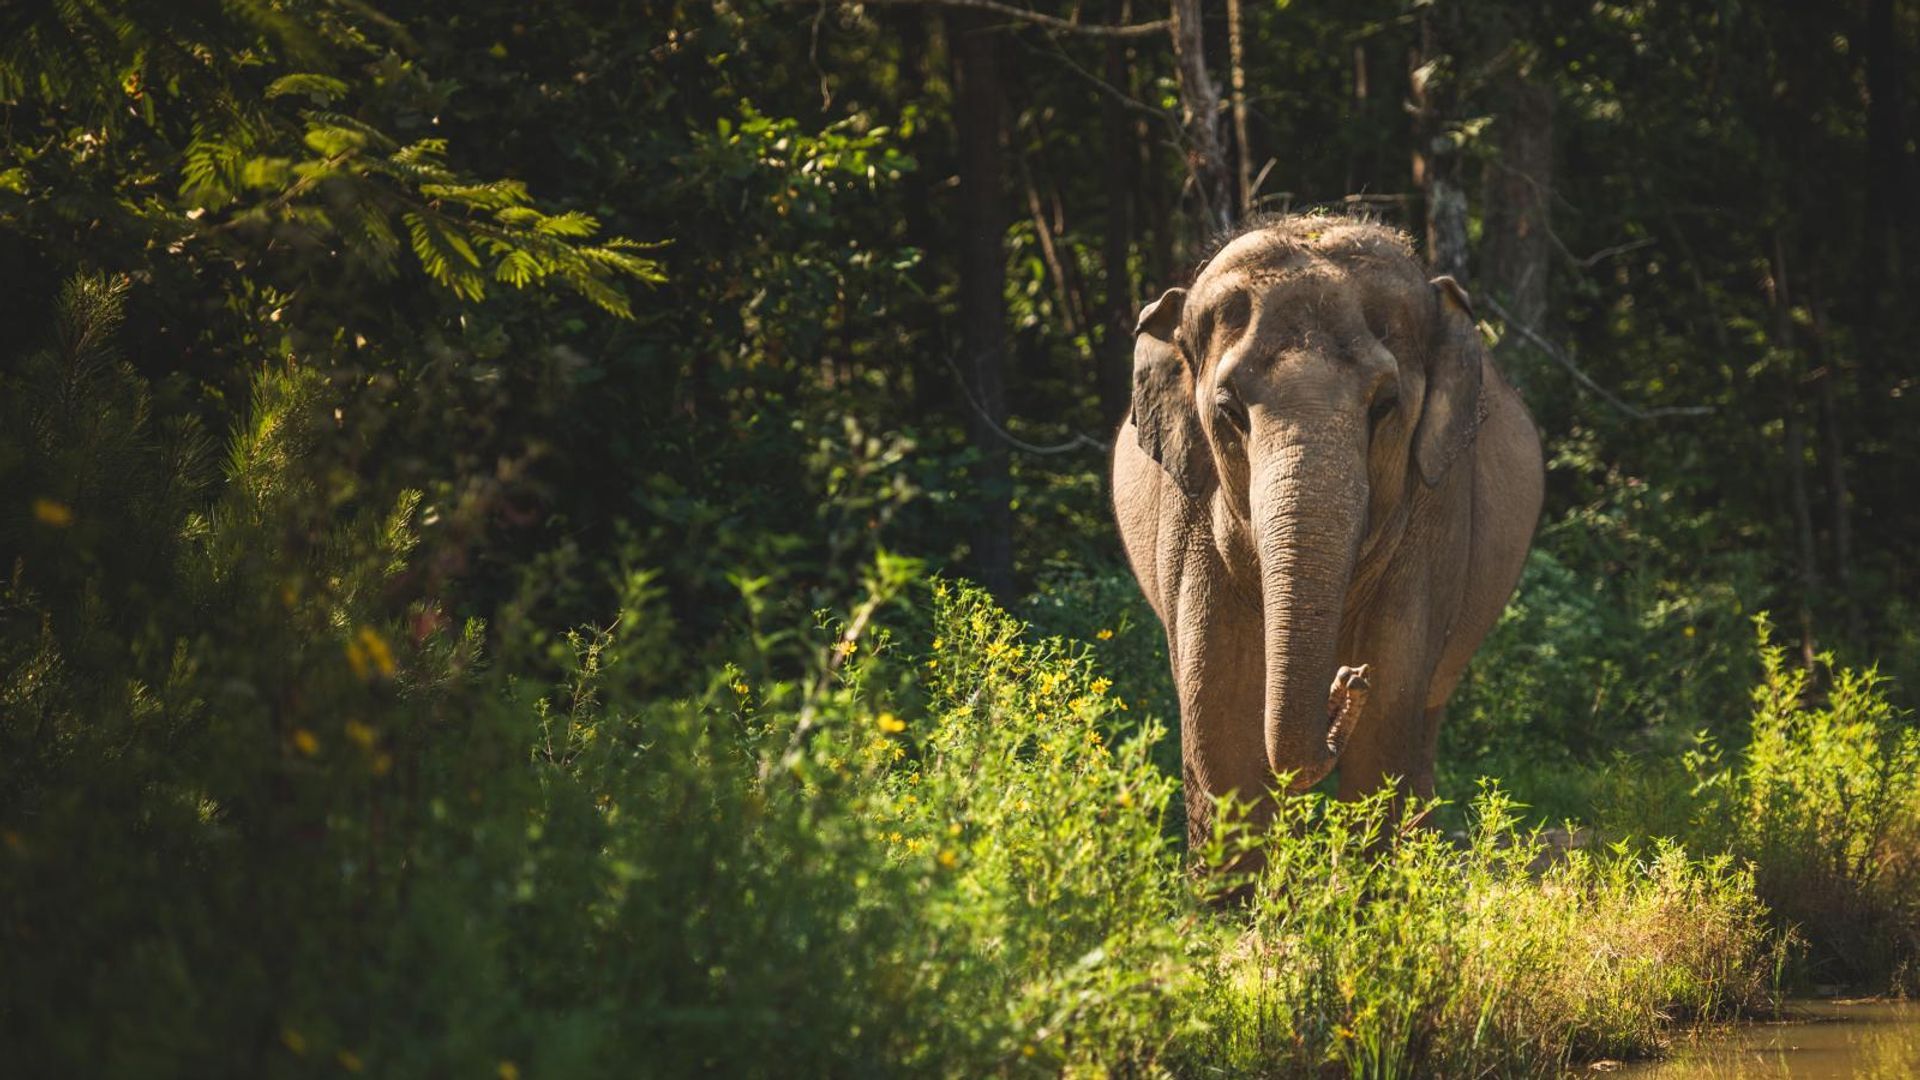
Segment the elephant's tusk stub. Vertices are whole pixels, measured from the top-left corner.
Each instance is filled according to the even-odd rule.
[[[1343,665],[1338,669],[1330,687],[1328,706],[1328,729],[1325,744],[1329,752],[1336,757],[1341,754],[1351,733],[1353,721],[1363,709],[1371,685],[1366,676],[1370,665],[1362,664],[1355,667]]]

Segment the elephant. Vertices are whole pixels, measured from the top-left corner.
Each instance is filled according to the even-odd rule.
[[[1116,437],[1111,467],[1114,508],[1128,561],[1165,632],[1178,699],[1189,838],[1197,844],[1210,835],[1216,798],[1232,793],[1267,817],[1284,775],[1292,792],[1305,791],[1338,770],[1337,797],[1355,799],[1393,784],[1396,814],[1408,797],[1432,798],[1438,734],[1447,700],[1518,583],[1543,499],[1544,469],[1538,432],[1522,400],[1494,367],[1464,289],[1451,277],[1428,278],[1404,233],[1372,221],[1296,214],[1260,222],[1225,243],[1185,289],[1173,288],[1141,310],[1136,327],[1131,411]]]

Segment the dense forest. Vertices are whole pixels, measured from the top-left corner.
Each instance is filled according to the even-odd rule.
[[[1531,1074],[1658,1050],[1674,1023],[1749,1013],[1795,985],[1920,990],[1920,738],[1906,709],[1920,674],[1920,8],[1904,0],[1385,0],[1201,1],[773,0],[524,5],[481,0],[20,0],[0,8],[0,1043],[19,1075],[903,1073]],[[1466,285],[1493,353],[1544,435],[1547,502],[1519,590],[1455,696],[1440,742],[1440,805],[1417,826],[1379,803],[1290,798],[1273,825],[1186,843],[1166,643],[1119,550],[1106,470],[1129,399],[1136,314],[1249,220],[1294,213],[1358,216],[1404,230],[1429,267]],[[1542,868],[1536,825],[1574,820],[1571,854]]]

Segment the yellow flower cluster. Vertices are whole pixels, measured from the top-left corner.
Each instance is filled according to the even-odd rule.
[[[395,673],[396,665],[388,642],[371,626],[362,628],[346,645],[346,655],[350,666],[356,676],[364,680],[375,676],[390,677]]]
[[[378,731],[370,725],[356,719],[346,721],[345,733],[348,740],[354,744],[367,756],[368,769],[376,776],[384,776],[390,771],[393,763],[392,755],[379,748]]]
[[[66,528],[73,523],[74,513],[66,504],[44,497],[33,500],[32,508],[35,521],[53,528]]]

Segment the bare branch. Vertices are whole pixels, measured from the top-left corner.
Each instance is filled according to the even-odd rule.
[[[1648,237],[1622,243],[1604,248],[1589,256],[1582,257],[1574,254],[1567,246],[1557,233],[1550,229],[1548,233],[1551,242],[1573,266],[1583,270],[1589,270],[1607,259],[1652,246],[1658,241],[1654,238]]]
[[[1169,33],[1171,21],[1165,19],[1126,25],[1085,24],[1044,14],[995,0],[857,0],[864,4],[878,6],[936,6],[989,12],[1050,30],[1096,37],[1119,38],[1143,38]],[[787,0],[791,3],[806,3],[814,0]]]
[[[1111,450],[1110,444],[1081,432],[1075,432],[1074,438],[1059,444],[1044,446],[1027,442],[1010,433],[990,416],[973,394],[960,370],[951,357],[942,356],[955,375],[965,401],[991,431],[1012,448],[1033,454],[1047,456],[1067,453],[1084,448],[1106,453]]]
[[[1475,298],[1475,305],[1484,305],[1537,348],[1562,366],[1582,385],[1620,412],[1635,419],[1645,420],[1677,416],[1694,416],[1709,415],[1715,411],[1712,406],[1686,406],[1645,409],[1629,404],[1601,386],[1587,374],[1559,347],[1544,337],[1531,327],[1517,320],[1490,296],[1483,295]]]
[[[1136,97],[1083,67],[1055,43],[1043,48],[1016,37],[1015,42],[1034,55],[1044,57],[1047,62],[1061,64],[1067,70],[1094,85],[1099,91],[1116,99],[1126,107],[1161,121],[1168,127],[1170,135],[1165,145],[1178,149],[1178,119],[1165,111]],[[936,3],[940,0],[929,0]]]

